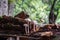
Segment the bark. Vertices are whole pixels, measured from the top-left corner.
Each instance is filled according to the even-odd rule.
[[[54,13],[54,6],[57,0],[54,0],[52,5],[51,8],[49,16],[49,24],[54,24],[58,14],[56,16]]]

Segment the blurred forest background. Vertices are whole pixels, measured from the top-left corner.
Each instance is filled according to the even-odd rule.
[[[39,22],[37,23],[44,23],[48,24],[49,22],[49,14],[51,10],[51,6],[53,5],[54,0],[13,0],[9,0],[9,3],[14,3],[14,11],[13,15],[15,16],[16,15],[22,11],[25,11],[28,15],[29,13],[29,15],[31,19],[31,20],[35,20]],[[53,8],[54,12],[54,16],[55,15],[58,13],[56,20],[55,24],[56,23],[60,23],[60,0],[55,0],[56,1],[54,5],[54,10]],[[52,18],[52,17],[51,16],[51,18]],[[42,21],[41,22],[41,20],[42,20]]]

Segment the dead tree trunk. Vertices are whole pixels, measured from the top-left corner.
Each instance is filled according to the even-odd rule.
[[[57,0],[54,0],[52,5],[51,8],[49,15],[49,24],[54,24],[56,19],[58,15],[58,12],[56,16],[54,13],[54,6]]]

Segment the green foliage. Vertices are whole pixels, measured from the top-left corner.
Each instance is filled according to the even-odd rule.
[[[29,14],[31,19],[34,20],[36,20],[41,23],[40,19],[41,21],[41,17],[44,21],[43,23],[48,23],[48,18],[50,10],[50,8],[54,0],[14,0],[15,5],[14,14],[15,15],[17,15],[19,12],[24,11],[28,13],[26,14]],[[54,10],[56,13],[58,8],[59,9],[59,13],[60,13],[60,0],[57,0],[55,7],[54,6]],[[59,14],[57,20],[59,19],[60,21],[59,17],[60,19],[60,14]]]

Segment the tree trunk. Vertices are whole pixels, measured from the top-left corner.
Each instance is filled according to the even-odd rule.
[[[0,0],[0,16],[2,16],[2,2],[1,1],[3,0]]]
[[[49,16],[49,24],[54,24],[57,17],[58,16],[54,14],[54,6],[57,0],[54,0],[53,4],[52,4]]]
[[[8,6],[8,14],[9,16],[13,16],[14,8],[14,2],[11,2]]]
[[[2,11],[2,15],[8,15],[8,0],[1,0],[1,5]]]

